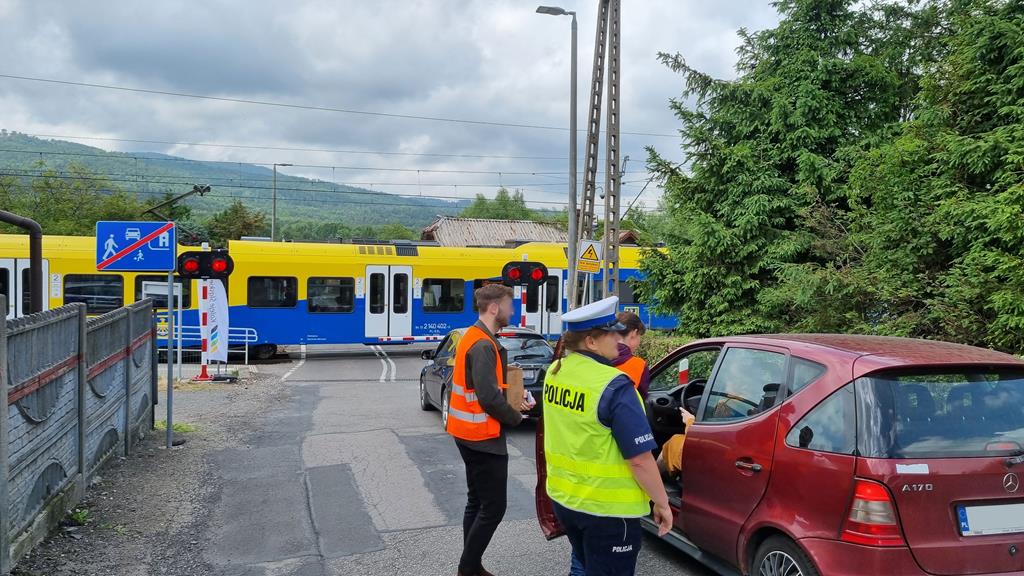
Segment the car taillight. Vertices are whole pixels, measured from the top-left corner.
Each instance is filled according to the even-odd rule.
[[[845,523],[841,537],[843,541],[867,546],[888,547],[906,546],[897,518],[893,500],[886,487],[878,483],[867,480],[857,479],[848,517]]]

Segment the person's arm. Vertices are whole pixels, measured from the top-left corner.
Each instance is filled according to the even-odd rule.
[[[523,419],[523,415],[508,404],[496,380],[496,358],[493,345],[486,341],[480,341],[472,346],[468,353],[470,376],[479,404],[487,414],[496,419],[503,425],[513,427],[519,425]]]
[[[656,462],[651,452],[645,452],[627,460],[629,464],[634,477],[638,483],[652,499],[654,520],[657,524],[659,536],[663,536],[669,532],[673,523],[673,515],[668,500],[662,477]]]
[[[626,375],[614,379],[606,389],[599,402],[598,413],[599,420],[610,428],[622,455],[629,464],[634,477],[643,490],[648,494],[654,504],[654,519],[659,527],[659,535],[663,535],[671,529],[673,519],[663,482],[652,452],[657,446],[646,415],[631,381]]]
[[[637,389],[641,397],[646,400],[648,395],[651,377],[649,366],[645,363],[643,371]]]

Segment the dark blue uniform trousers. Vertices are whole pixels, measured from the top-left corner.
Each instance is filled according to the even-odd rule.
[[[555,515],[566,532],[572,547],[574,556],[579,559],[585,570],[587,576],[633,576],[642,541],[642,529],[639,518],[620,518],[595,516],[571,510],[553,501]]]

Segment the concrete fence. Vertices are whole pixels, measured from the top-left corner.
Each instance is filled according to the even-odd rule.
[[[76,304],[0,323],[0,432],[0,574],[8,574],[13,564],[36,544],[61,520],[64,514],[84,497],[86,487],[110,457],[130,455],[134,444],[153,424],[153,404],[156,397],[156,369],[155,332],[151,302],[146,300],[99,317],[87,319],[84,304]],[[0,311],[7,308],[0,296]]]

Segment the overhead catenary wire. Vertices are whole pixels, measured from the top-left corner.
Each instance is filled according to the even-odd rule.
[[[288,202],[301,203],[316,203],[328,205],[349,205],[405,207],[425,209],[434,208],[461,208],[465,206],[458,202],[470,202],[476,198],[461,196],[444,196],[436,195],[419,197],[414,195],[395,195],[378,192],[350,192],[338,190],[338,194],[359,194],[402,199],[419,198],[426,200],[435,200],[448,203],[452,206],[446,206],[442,203],[437,204],[384,202],[371,202],[337,198],[289,198]],[[272,200],[273,196],[246,195],[215,192],[215,197],[248,200]],[[13,176],[40,179],[45,178],[68,179],[84,179],[78,176],[66,175],[27,175],[9,174]],[[163,196],[166,192],[158,191],[136,190],[123,190],[127,193],[152,196]],[[278,186],[278,192],[285,191],[313,192],[330,194],[332,190],[291,189]],[[523,200],[528,204],[564,205],[563,201]],[[95,180],[116,183],[133,183],[132,179],[114,180],[103,178],[83,178],[87,180]],[[262,187],[224,186],[220,187],[268,190],[272,188]],[[4,170],[0,175],[4,175]]]
[[[452,123],[468,125],[509,128],[561,131],[568,131],[568,127],[506,122],[451,118],[435,116],[419,115],[360,110],[336,107],[289,103],[231,97],[204,95],[180,92],[66,80],[9,74],[0,74],[0,78],[23,81],[136,93],[194,99],[304,110],[339,113],[400,119]],[[627,135],[655,137],[678,138],[678,134],[668,134],[645,132],[620,132]]]

